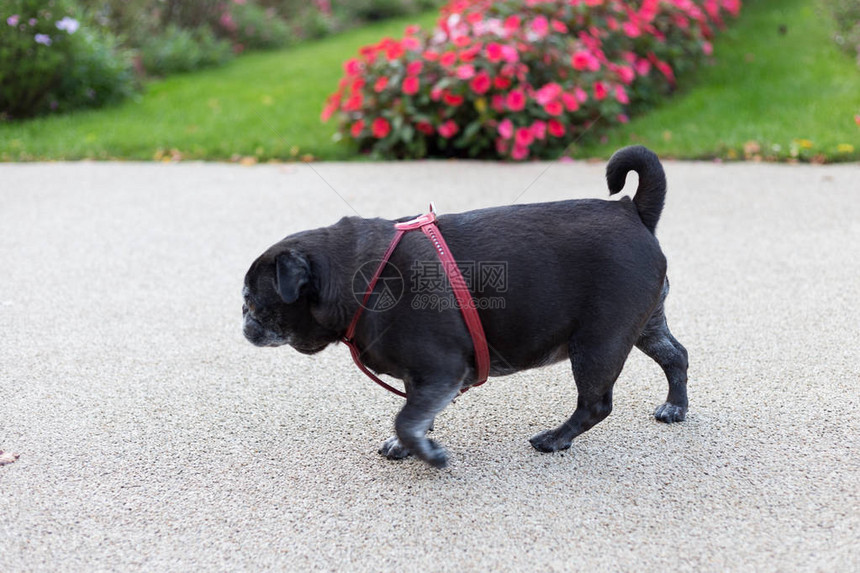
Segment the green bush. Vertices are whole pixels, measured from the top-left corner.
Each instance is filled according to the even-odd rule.
[[[226,4],[218,19],[218,24],[220,31],[231,39],[238,49],[242,50],[251,49],[272,49],[286,46],[293,42],[293,36],[288,25],[277,14],[274,8],[263,8],[250,2],[234,3]]]
[[[140,47],[141,63],[148,74],[161,76],[195,70],[219,65],[224,63],[234,56],[229,42],[216,38],[213,32],[206,26],[199,27],[194,30],[184,29],[171,23],[162,34],[151,38]]]
[[[858,66],[860,66],[860,0],[823,0],[823,4],[832,15],[836,28],[834,39],[841,49],[850,55],[856,57]]]
[[[136,87],[131,60],[128,54],[118,49],[114,38],[109,34],[99,30],[84,19],[78,5],[71,0],[6,0],[4,7],[4,16],[0,24],[0,116],[7,118],[20,118],[84,107],[96,107],[122,99],[132,93]]]

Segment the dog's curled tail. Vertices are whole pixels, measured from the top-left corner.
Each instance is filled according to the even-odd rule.
[[[656,154],[640,144],[623,148],[614,153],[606,166],[606,177],[610,195],[614,195],[623,189],[628,171],[636,171],[639,177],[639,184],[633,200],[643,224],[653,234],[663,209],[666,191],[666,180],[663,168]]]

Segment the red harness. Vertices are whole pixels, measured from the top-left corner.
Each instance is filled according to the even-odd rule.
[[[477,382],[474,386],[478,386],[486,382],[489,374],[490,359],[486,339],[474,300],[458,267],[436,224],[436,217],[432,204],[430,212],[410,221],[395,224],[396,233],[369,283],[362,302],[355,314],[342,340],[350,349],[352,357],[357,366],[372,380],[389,391],[402,397],[406,397],[406,393],[395,388],[384,382],[367,368],[360,360],[360,352],[356,345],[353,337],[359,320],[365,307],[384,268],[405,233],[420,228],[430,240],[443,267],[473,341],[475,355]]]

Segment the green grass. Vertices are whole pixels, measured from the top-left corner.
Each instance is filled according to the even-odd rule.
[[[860,129],[853,117],[860,112],[860,71],[854,61],[841,52],[830,37],[831,25],[814,0],[745,0],[739,20],[719,35],[715,43],[715,63],[681,80],[689,88],[669,99],[659,108],[610,133],[601,144],[588,144],[576,150],[575,155],[606,157],[620,146],[636,143],[647,145],[664,157],[691,158],[751,158],[849,161],[860,159]]]
[[[308,155],[328,160],[357,158],[353,147],[333,143],[334,123],[321,124],[319,116],[325,97],[337,87],[343,61],[357,52],[359,46],[375,42],[385,35],[399,36],[408,22],[431,26],[437,14],[428,13],[416,18],[393,20],[281,52],[246,55],[221,68],[153,82],[138,99],[113,108],[0,125],[0,160],[68,159],[158,159],[178,152],[183,159],[223,160],[238,156],[266,160]],[[719,35],[715,43],[714,63],[681,80],[683,89],[657,109],[608,134],[601,143],[587,143],[574,149],[577,157],[606,157],[621,145],[644,143],[666,158],[747,158],[849,161],[860,159],[860,130],[853,117],[860,112],[860,71],[850,57],[840,52],[830,37],[831,23],[816,8],[817,0],[745,0],[740,19]]]
[[[348,145],[334,144],[335,122],[321,124],[320,113],[326,96],[334,91],[341,76],[343,61],[355,54],[360,46],[375,42],[387,35],[400,37],[407,24],[432,25],[438,15],[433,12],[414,17],[391,20],[283,51],[252,54],[237,59],[223,67],[151,82],[137,99],[115,107],[0,125],[0,160],[71,159],[156,159],[170,157],[174,149],[185,159],[223,160],[238,156],[267,160],[272,158],[287,159],[308,154],[323,159],[347,159],[355,155]]]

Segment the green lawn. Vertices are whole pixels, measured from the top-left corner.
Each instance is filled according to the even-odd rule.
[[[644,143],[662,156],[684,158],[727,158],[760,157],[772,159],[842,160],[860,160],[860,129],[853,117],[860,112],[860,70],[852,59],[840,52],[830,37],[830,21],[818,11],[814,0],[744,0],[740,19],[720,35],[715,43],[715,63],[682,80],[689,88],[669,99],[658,109],[609,134],[604,143],[577,148],[574,155],[607,157],[618,147],[633,143]]]
[[[224,160],[239,156],[257,160],[282,159],[307,155],[328,160],[356,158],[353,148],[333,142],[334,122],[322,125],[319,116],[325,97],[336,88],[343,62],[363,45],[375,42],[385,35],[399,36],[409,22],[431,27],[437,14],[431,12],[419,17],[389,21],[280,52],[253,54],[239,58],[225,67],[151,83],[138,99],[113,108],[0,125],[0,160],[68,159],[159,159],[177,153],[184,159]],[[740,19],[719,35],[715,43],[715,63],[681,79],[683,89],[657,109],[608,134],[602,143],[591,142],[574,148],[575,157],[606,157],[619,147],[631,143],[645,143],[666,158],[750,158],[848,161],[860,159],[860,130],[853,117],[860,112],[860,72],[852,59],[839,51],[830,38],[830,22],[816,11],[816,0],[745,0]]]
[[[220,68],[174,77],[148,84],[145,92],[138,99],[115,107],[14,123],[0,124],[0,160],[66,159],[157,159],[170,156],[174,149],[185,159],[221,160],[239,156],[264,160],[272,158],[286,159],[307,154],[323,159],[349,159],[354,153],[347,145],[336,145],[332,140],[336,122],[322,124],[319,118],[326,95],[334,91],[341,76],[343,61],[355,54],[360,46],[375,42],[386,35],[401,37],[406,25],[415,23],[431,27],[438,15],[433,12],[416,17],[392,20],[279,52],[260,53],[243,56]]]

